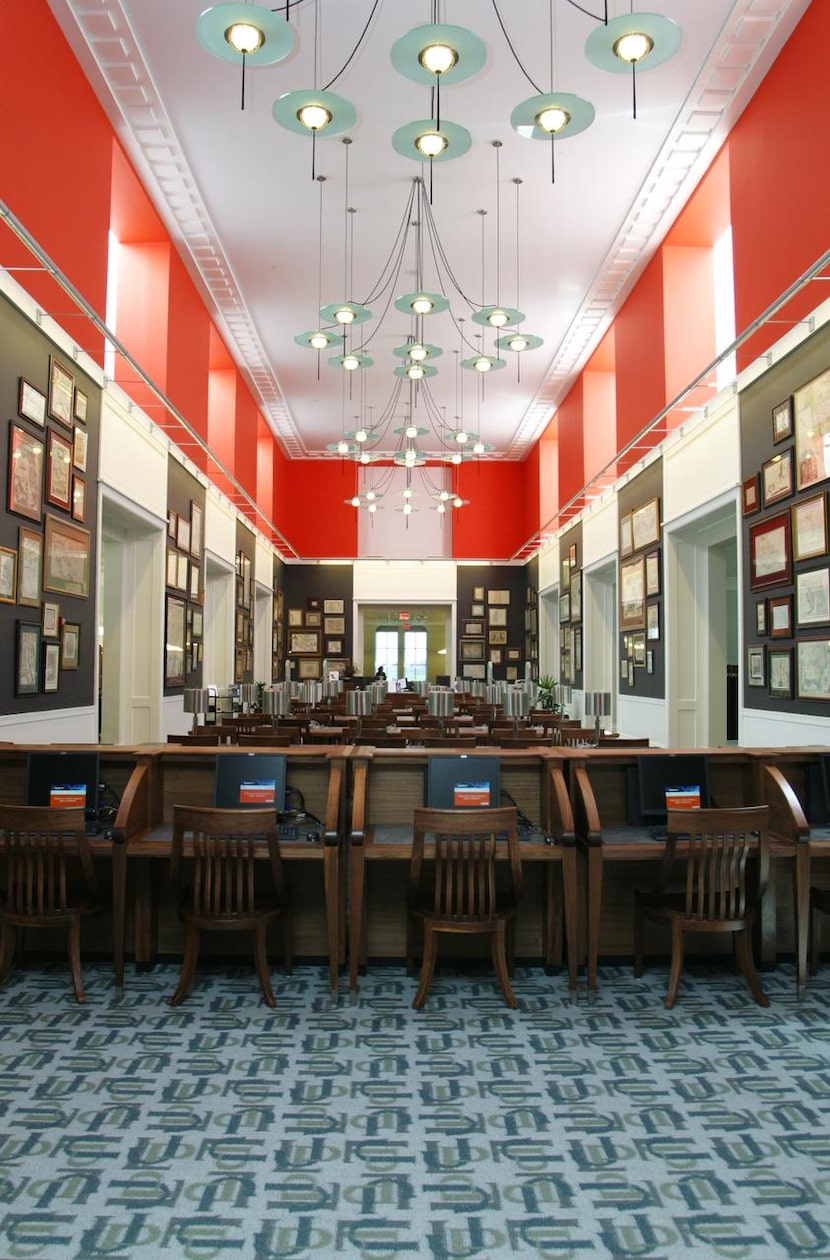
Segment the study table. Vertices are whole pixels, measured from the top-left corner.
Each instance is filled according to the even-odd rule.
[[[404,876],[411,854],[413,812],[425,802],[424,784],[429,758],[451,755],[451,750],[434,751],[416,747],[395,749],[355,746],[351,753],[352,807],[350,838],[349,909],[349,981],[352,992],[357,991],[359,971],[367,956],[368,868],[391,862]],[[577,854],[570,805],[560,760],[549,749],[511,750],[481,746],[465,752],[472,765],[479,756],[499,757],[502,804],[513,802],[535,826],[520,832],[522,866],[541,864],[545,874],[542,901],[542,954],[546,967],[561,962],[561,919],[555,916],[554,867],[561,869],[563,913],[570,989],[576,990],[578,957]],[[398,933],[406,918],[406,903],[398,888],[393,893],[396,903],[390,920]],[[389,918],[389,903],[374,908]],[[524,879],[526,893],[531,881]],[[394,952],[404,953],[398,944]]]
[[[762,781],[761,762],[754,751],[733,746],[705,749],[638,749],[608,745],[587,749],[563,749],[575,825],[576,834],[587,855],[588,905],[588,990],[595,990],[603,915],[604,874],[607,863],[657,863],[666,847],[659,828],[632,820],[632,776],[636,774],[640,758],[676,756],[703,757],[707,764],[711,805],[723,808],[769,803]],[[778,947],[775,892],[772,879],[761,905],[759,922],[761,963],[774,963]],[[770,821],[771,857],[795,865],[796,849],[780,817],[771,810]],[[631,954],[631,937],[618,934],[614,939],[612,953]],[[617,929],[622,921],[630,928],[632,914],[611,916]],[[794,914],[797,925],[800,917],[800,893],[794,892]]]
[[[239,755],[239,748],[166,746],[148,745],[133,749],[134,770],[125,786],[114,827],[113,847],[114,951],[116,983],[123,984],[126,925],[127,866],[133,867],[133,919],[136,962],[149,962],[156,954],[158,929],[157,902],[153,885],[153,870],[160,860],[169,860],[172,834],[173,804],[203,806],[212,804],[214,776],[217,757]],[[280,852],[286,863],[309,862],[322,865],[325,932],[331,988],[336,991],[342,952],[340,847],[343,835],[348,747],[337,745],[315,747],[293,745],[278,751],[286,756],[288,785],[302,795],[305,811],[321,821],[320,838],[309,842],[301,835],[295,840],[280,839]]]

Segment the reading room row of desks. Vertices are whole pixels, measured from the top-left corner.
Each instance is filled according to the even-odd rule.
[[[588,989],[595,988],[599,957],[631,957],[633,889],[649,885],[664,848],[659,825],[652,821],[642,794],[666,786],[699,788],[702,803],[720,807],[769,804],[774,873],[763,901],[756,952],[762,965],[772,965],[780,955],[795,954],[799,990],[806,983],[810,883],[827,879],[826,863],[813,864],[830,856],[830,756],[826,748],[668,750],[605,746],[600,748],[472,748],[461,754],[469,767],[468,782],[478,782],[477,767],[498,764],[498,797],[491,804],[514,804],[519,812],[524,895],[516,930],[516,956],[556,968],[566,956],[569,987],[575,991],[579,966],[586,965]],[[427,803],[430,762],[454,757],[452,749],[383,749],[356,745],[298,746],[285,749],[287,784],[299,825],[281,829],[280,850],[289,864],[294,905],[295,956],[326,959],[333,991],[347,962],[351,990],[358,989],[360,970],[374,959],[403,959],[406,935],[406,884],[414,808]],[[112,945],[116,983],[123,984],[125,957],[147,964],[159,955],[180,952],[181,940],[167,877],[173,805],[212,805],[218,758],[239,755],[239,749],[166,745],[131,747],[98,746],[101,779],[117,805],[112,827],[91,842],[100,861],[111,858],[113,910]],[[27,753],[53,746],[4,745],[0,750],[0,799],[10,805],[26,801]]]

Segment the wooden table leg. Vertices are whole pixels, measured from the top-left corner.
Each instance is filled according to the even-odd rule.
[[[578,926],[577,903],[578,897],[577,874],[577,851],[575,845],[563,846],[562,859],[563,910],[566,943],[568,959],[569,987],[572,992],[577,989],[578,944]]]
[[[602,896],[603,856],[601,845],[589,845],[588,850],[588,987],[590,992],[596,989],[600,925]]]
[[[112,857],[112,904],[113,923],[112,928],[114,976],[116,986],[122,989],[124,982],[124,973],[126,918],[126,872],[127,862],[125,841],[117,841],[113,842]]]
[[[807,981],[807,959],[810,916],[810,899],[811,853],[809,840],[798,840],[796,846],[794,881],[794,905],[796,940],[797,990],[799,995],[803,994]]]
[[[358,988],[358,977],[362,951],[363,929],[363,911],[365,872],[365,853],[362,843],[352,843],[350,851],[350,869],[349,873],[350,893],[349,919],[350,923],[349,940],[349,966],[350,970],[349,983],[351,992],[356,992]]]
[[[326,913],[326,929],[330,976],[330,986],[333,993],[338,990],[339,967],[340,933],[339,921],[340,903],[339,844],[328,844],[324,847],[323,860],[324,894]]]

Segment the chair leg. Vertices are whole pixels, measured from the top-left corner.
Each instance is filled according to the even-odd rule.
[[[508,971],[506,951],[507,937],[507,929],[505,921],[501,920],[497,923],[496,930],[491,936],[491,954],[496,975],[504,1000],[509,1007],[514,1009],[519,1005],[511,985]]]
[[[76,1001],[81,1004],[85,1004],[85,996],[82,977],[80,954],[80,916],[74,915],[69,920],[67,931],[67,945],[70,969]]]
[[[745,929],[735,933],[735,947],[737,959],[742,973],[748,984],[753,997],[757,1004],[763,1007],[769,1006],[770,1002],[768,997],[763,990],[755,967],[750,944],[750,932]]]
[[[810,913],[810,937],[809,960],[809,973],[812,977],[817,974],[819,963],[820,935],[821,935],[820,912],[816,906],[811,904]],[[0,969],[0,983],[4,978]]]
[[[685,940],[681,921],[677,919],[672,921],[671,934],[671,947],[672,951],[669,986],[664,1004],[667,1009],[671,1009],[674,1005],[677,997],[683,963]]]
[[[269,1007],[275,1007],[276,1002],[271,985],[267,954],[267,926],[263,921],[254,931],[254,951],[256,970],[264,1000]]]
[[[422,1009],[433,975],[437,954],[437,940],[431,925],[428,921],[423,924],[423,957],[419,985],[413,1003],[413,1009]]]
[[[415,941],[417,930],[417,925],[415,917],[409,910],[407,913],[406,932],[406,973],[409,977],[414,973],[415,959]]]
[[[5,984],[10,971],[15,949],[15,931],[10,925],[4,921],[0,925],[0,984]]]
[[[634,923],[633,927],[634,973],[635,978],[642,978],[643,970],[644,909],[640,893],[635,893]]]
[[[293,922],[291,909],[290,908],[283,911],[282,919],[283,931],[283,940],[284,970],[287,977],[293,974]]]
[[[188,993],[193,977],[198,957],[200,940],[198,930],[189,926],[185,927],[182,967],[177,987],[170,1001],[171,1006],[179,1005]]]

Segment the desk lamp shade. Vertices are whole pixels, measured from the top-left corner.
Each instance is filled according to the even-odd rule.
[[[291,697],[289,691],[284,688],[268,687],[263,694],[263,709],[266,714],[274,716],[287,716],[291,710]]]
[[[346,693],[347,715],[357,717],[362,717],[370,714],[372,706],[370,692],[353,690]]]
[[[448,689],[433,688],[428,692],[427,701],[428,713],[434,717],[445,718],[453,714],[455,697],[453,692]]]

